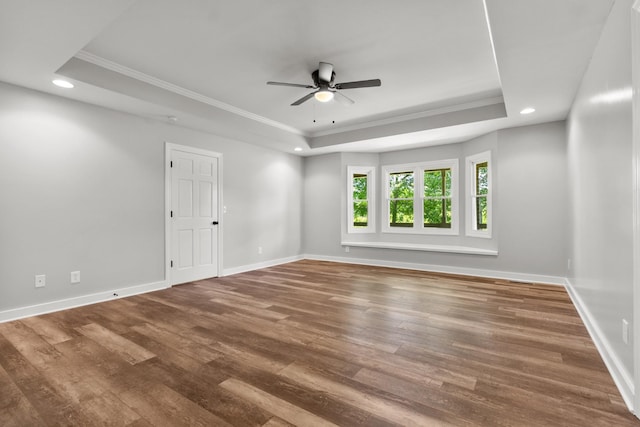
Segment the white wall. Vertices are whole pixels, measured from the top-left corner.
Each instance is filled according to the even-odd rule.
[[[464,156],[491,149],[494,161],[494,227],[493,240],[477,239],[460,236],[401,236],[382,233],[360,237],[364,240],[408,241],[412,243],[460,245],[499,249],[499,256],[490,256],[354,247],[347,254],[341,245],[345,224],[345,201],[346,165],[359,163],[356,153],[305,158],[304,252],[311,256],[360,260],[384,263],[407,263],[419,266],[439,266],[452,271],[483,272],[505,272],[532,278],[554,278],[559,281],[566,276],[567,240],[566,130],[564,121],[500,131],[460,144],[385,153],[379,154],[379,164],[408,163],[455,157],[461,158],[461,173],[464,169]],[[378,204],[382,192],[378,184]]]
[[[600,339],[610,363],[614,364],[614,379],[616,368],[628,387],[633,370],[632,343],[624,344],[622,340],[622,318],[633,324],[633,275],[632,160],[631,51],[630,18],[631,0],[617,0],[609,17],[573,105],[568,123],[568,141],[569,179],[571,198],[570,218],[571,232],[569,251],[573,266],[569,274],[571,286]]]
[[[224,242],[223,260],[225,269],[299,255],[301,250],[302,160],[298,157],[179,127],[0,83],[0,311],[22,307],[164,280],[164,142],[169,142],[203,148],[223,154],[224,203],[229,211],[223,218]],[[47,274],[46,288],[34,288],[35,274]],[[82,281],[77,285],[69,285],[69,273],[80,269]],[[258,255],[257,246],[263,246],[263,255]]]

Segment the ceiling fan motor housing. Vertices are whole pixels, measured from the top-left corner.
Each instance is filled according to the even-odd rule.
[[[319,74],[319,70],[315,70],[312,74],[312,78],[315,86],[320,88],[324,88],[333,87],[334,82],[335,78],[335,73],[333,70],[332,72],[330,81],[326,82],[320,79]]]

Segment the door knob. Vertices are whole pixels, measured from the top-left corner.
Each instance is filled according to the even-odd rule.
[[[213,220],[212,225],[217,225],[220,223],[218,221],[214,221]]]

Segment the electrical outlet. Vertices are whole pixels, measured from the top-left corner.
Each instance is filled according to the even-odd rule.
[[[344,249],[345,253],[349,253],[350,252],[350,248],[349,246],[345,246]]]
[[[571,270],[572,264],[572,260],[569,258],[567,261],[567,269],[570,270]]]
[[[627,320],[626,319],[622,319],[622,338],[624,343],[627,344],[629,343],[629,324]]]
[[[74,271],[70,273],[70,282],[71,284],[75,284],[80,283],[80,271]]]
[[[261,246],[259,246],[258,249],[258,254],[262,254],[263,252],[263,250]]]
[[[35,286],[36,288],[45,287],[46,283],[46,275],[36,275],[35,278]]]

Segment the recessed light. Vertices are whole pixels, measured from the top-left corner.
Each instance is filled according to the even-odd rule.
[[[302,148],[300,147],[296,147],[295,146],[294,151],[298,152],[302,151]]]
[[[54,84],[59,87],[69,89],[74,87],[74,85],[70,82],[65,80],[59,79],[55,79],[51,82]]]
[[[528,107],[520,111],[520,114],[525,115],[533,113],[537,110],[534,109],[536,108]]]

